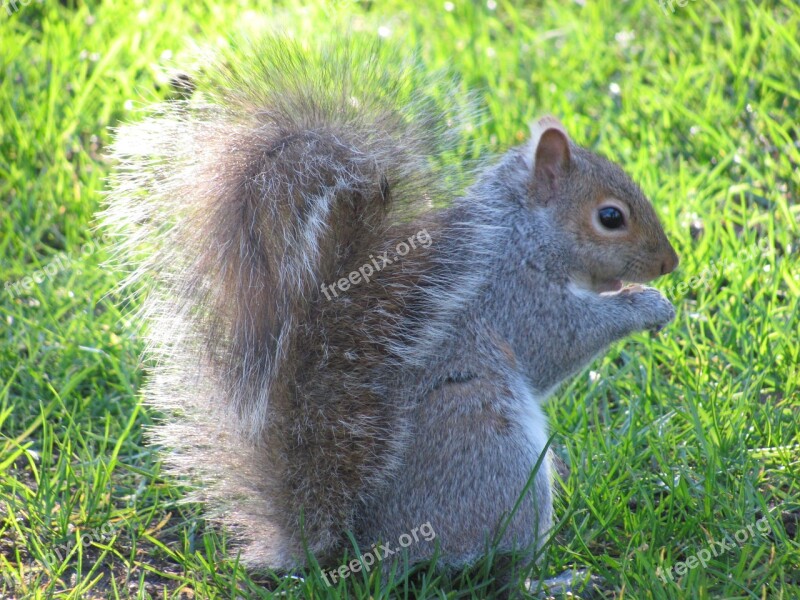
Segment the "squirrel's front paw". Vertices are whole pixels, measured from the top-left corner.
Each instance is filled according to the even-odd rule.
[[[633,304],[638,315],[642,320],[640,329],[644,330],[659,331],[675,318],[675,309],[671,302],[657,289],[640,285],[632,285],[620,291],[619,294]]]

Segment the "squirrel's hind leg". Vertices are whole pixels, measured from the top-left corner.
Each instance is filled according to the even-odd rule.
[[[423,525],[435,533],[406,545],[410,564],[431,558],[438,544],[440,565],[459,567],[474,564],[494,542],[498,552],[519,551],[533,553],[544,541],[552,523],[551,465],[549,456],[540,457],[547,443],[546,420],[537,401],[521,377],[513,373],[485,373],[446,379],[418,402],[411,416],[413,432],[396,477],[358,516],[358,542],[368,544],[379,541],[391,548],[398,547]],[[538,461],[538,472],[532,473]]]

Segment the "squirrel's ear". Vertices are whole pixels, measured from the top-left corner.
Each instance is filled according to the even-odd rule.
[[[531,139],[526,158],[531,168],[531,176],[533,180],[545,182],[548,186],[552,186],[560,175],[566,171],[570,161],[569,138],[563,125],[553,116],[544,116],[531,125]]]

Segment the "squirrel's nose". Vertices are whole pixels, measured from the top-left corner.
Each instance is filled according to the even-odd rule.
[[[660,274],[664,275],[671,272],[676,268],[679,263],[679,258],[674,249],[670,248],[670,256],[661,263],[661,267]]]

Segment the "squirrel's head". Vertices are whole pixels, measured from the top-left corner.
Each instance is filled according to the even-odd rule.
[[[553,224],[564,249],[563,263],[569,270],[570,277],[579,285],[596,292],[615,291],[621,288],[623,282],[644,283],[675,270],[679,259],[664,232],[653,206],[640,189],[619,166],[571,142],[562,124],[556,118],[547,116],[540,119],[533,125],[531,142],[525,149],[529,171],[528,202]]]

